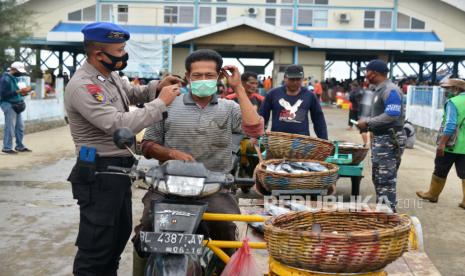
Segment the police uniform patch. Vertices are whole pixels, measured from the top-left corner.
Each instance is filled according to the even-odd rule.
[[[106,100],[106,96],[104,95],[102,90],[100,86],[93,84],[87,84],[86,86],[88,93],[89,93],[99,102],[104,103]]]

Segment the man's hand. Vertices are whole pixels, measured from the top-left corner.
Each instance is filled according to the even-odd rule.
[[[170,159],[173,160],[191,161],[195,161],[195,159],[189,154],[178,150],[172,149],[171,148],[169,155]]]
[[[437,148],[436,151],[436,157],[440,157],[444,156],[445,144],[441,143],[440,143]]]
[[[181,85],[182,81],[182,80],[174,76],[167,76],[164,78],[158,83],[157,88],[158,91],[161,91],[164,87],[176,84],[179,86]]]
[[[367,120],[361,119],[359,120],[358,120],[356,125],[358,129],[362,130],[366,130],[368,127],[368,125],[366,121]]]
[[[175,84],[171,85],[163,87],[158,98],[162,100],[165,104],[167,106],[171,104],[178,95],[180,95],[180,89],[178,84]]]
[[[25,96],[33,89],[29,86],[22,88],[19,90],[19,93],[23,96]]]
[[[237,67],[235,66],[224,66],[221,70],[222,75],[223,75],[226,77],[228,85],[236,92],[236,88],[242,85],[241,80],[241,76]]]

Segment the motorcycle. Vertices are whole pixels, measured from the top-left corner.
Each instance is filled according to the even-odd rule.
[[[225,188],[229,188],[234,182],[234,177],[229,174],[208,171],[202,163],[171,160],[159,165],[156,160],[149,160],[135,154],[131,149],[134,142],[134,134],[127,128],[117,129],[114,135],[114,141],[118,148],[129,150],[136,160],[132,168],[124,168],[111,166],[107,169],[117,174],[127,175],[133,180],[141,179],[148,184],[155,190],[165,195],[165,200],[152,204],[154,232],[140,231],[141,250],[149,254],[149,256],[145,270],[145,275],[170,276],[189,275],[196,276],[205,274],[201,264],[201,256],[205,254],[204,235],[198,234],[200,223],[208,205],[197,200],[216,193]]]

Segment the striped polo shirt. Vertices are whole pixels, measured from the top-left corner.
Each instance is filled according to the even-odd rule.
[[[172,149],[183,151],[193,156],[196,161],[204,163],[207,169],[218,172],[228,173],[232,168],[232,133],[242,133],[242,117],[239,105],[234,101],[223,99],[219,99],[215,94],[210,103],[204,108],[199,107],[194,101],[191,94],[189,93],[177,97],[168,108],[168,117],[165,121],[159,122],[152,126],[146,129],[144,139],[149,140]]]

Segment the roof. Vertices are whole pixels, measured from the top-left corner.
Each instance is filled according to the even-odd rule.
[[[312,46],[312,38],[307,36],[302,35],[285,29],[279,28],[273,25],[248,17],[238,17],[238,18],[226,21],[206,27],[190,31],[176,36],[172,44],[177,44],[185,42],[201,37],[209,35],[230,29],[241,26],[246,26],[271,34],[296,43],[310,47]]]
[[[131,38],[135,40],[147,41],[151,41],[172,36],[174,37],[173,44],[183,44],[198,38],[221,32],[241,26],[247,26],[293,42],[300,46],[321,49],[345,49],[370,50],[423,51],[435,51],[440,52],[444,51],[444,44],[438,36],[434,32],[416,31],[387,31],[330,30],[289,30],[248,17],[239,17],[239,18],[200,28],[172,26],[121,25],[131,33]],[[47,41],[82,41],[83,37],[80,31],[87,23],[78,23],[60,22],[47,34]]]

